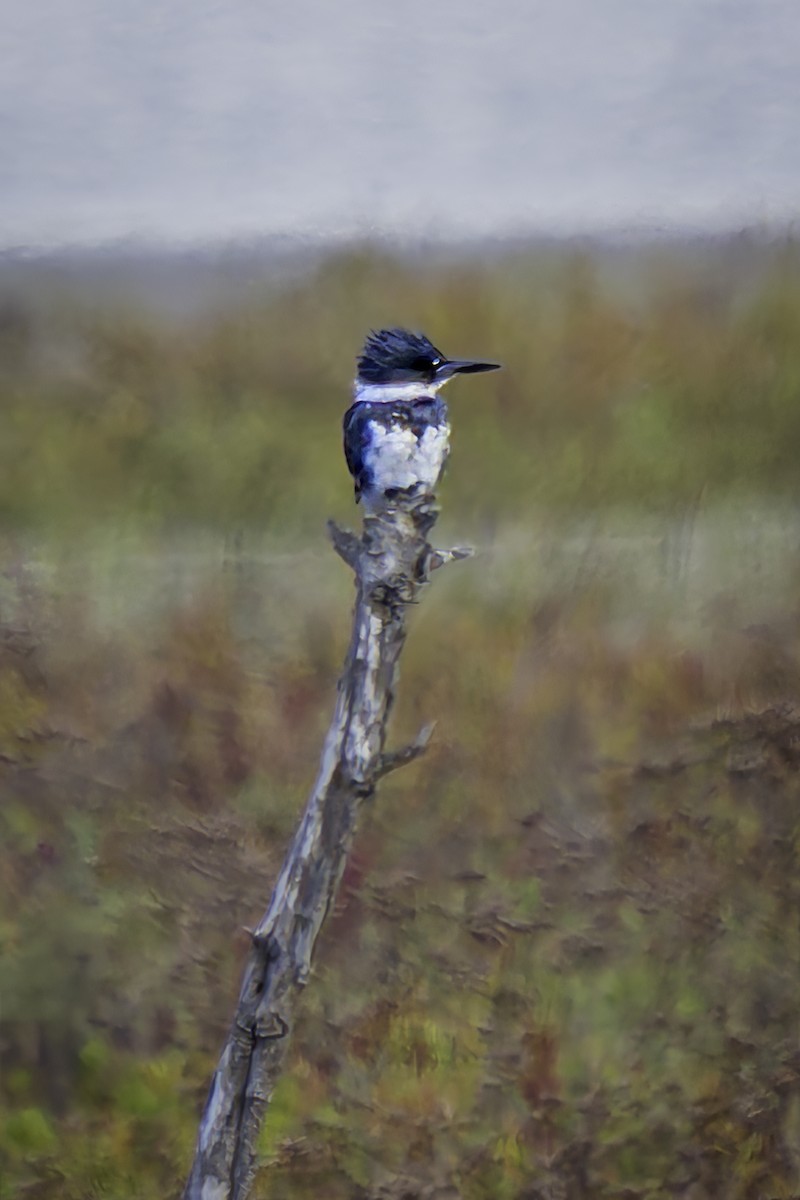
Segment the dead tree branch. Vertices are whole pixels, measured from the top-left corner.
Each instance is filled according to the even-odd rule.
[[[252,945],[233,1022],[210,1086],[184,1200],[246,1200],[255,1170],[257,1136],[286,1055],[298,994],[308,980],[315,941],[333,902],[355,834],[360,807],[373,793],[379,778],[423,754],[434,727],[426,727],[412,744],[390,754],[384,751],[386,727],[392,703],[398,663],[406,635],[405,606],[415,601],[431,570],[468,555],[461,547],[451,551],[433,550],[427,539],[438,514],[430,495],[399,499],[380,513],[366,514],[361,538],[330,523],[329,531],[335,550],[355,572],[357,589],[352,635],[342,675],[333,719],[324,743],[318,776],[274,889],[270,905],[252,935]]]

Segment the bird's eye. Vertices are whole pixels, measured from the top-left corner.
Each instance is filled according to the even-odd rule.
[[[424,356],[418,356],[411,362],[411,369],[420,373],[427,373],[433,365],[430,359]]]

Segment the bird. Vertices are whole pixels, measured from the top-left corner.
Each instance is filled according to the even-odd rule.
[[[457,375],[499,370],[500,364],[492,362],[448,359],[424,334],[400,328],[371,331],[358,358],[353,400],[343,419],[344,447],[347,465],[354,480],[356,502],[363,500],[378,504],[402,494],[431,493],[441,477],[449,451],[450,428],[446,403],[438,394],[443,385]]]

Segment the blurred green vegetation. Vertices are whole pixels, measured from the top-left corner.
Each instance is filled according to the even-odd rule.
[[[347,480],[340,452],[340,420],[365,330],[391,322],[424,329],[449,353],[496,356],[506,370],[488,380],[460,380],[451,389],[456,455],[446,485],[447,503],[467,520],[517,518],[535,505],[577,509],[610,505],[663,507],[736,492],[798,494],[795,450],[800,434],[800,262],[794,241],[762,242],[742,236],[714,247],[593,253],[591,249],[526,250],[465,258],[390,256],[374,248],[349,248],[295,274],[272,277],[265,261],[261,299],[252,285],[241,309],[201,307],[177,323],[123,293],[92,299],[92,291],[22,287],[16,273],[0,284],[0,511],[5,523],[46,530],[101,520],[284,529],[291,533],[319,529],[321,515],[348,502]]]
[[[367,815],[305,997],[289,1064],[263,1133],[257,1197],[508,1200],[773,1199],[800,1193],[800,871],[800,585],[795,524],[768,555],[767,524],[747,525],[754,507],[794,501],[800,287],[792,245],[673,262],[666,250],[626,260],[622,271],[581,252],[419,265],[365,251],[335,257],[242,310],[168,321],[113,305],[8,302],[3,313],[0,574],[0,1200],[158,1200],[180,1196],[203,1098],[237,991],[249,926],[260,913],[312,779],[348,631],[350,581],[319,532],[327,514],[353,512],[337,431],[355,351],[366,327],[399,320],[425,329],[450,352],[498,355],[509,367],[495,382],[453,384],[454,458],[443,492],[450,527],[485,531],[488,555],[443,571],[413,615],[392,735],[399,741],[433,717],[440,723],[429,755],[388,782]],[[655,536],[634,537],[615,510],[654,512]],[[711,501],[734,513],[735,538],[715,515],[701,525]],[[607,553],[616,532],[631,542],[625,569]],[[711,551],[725,543],[734,562],[726,578]],[[549,520],[552,542],[535,543]]]

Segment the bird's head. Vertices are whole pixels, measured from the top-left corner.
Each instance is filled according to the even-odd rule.
[[[371,332],[358,359],[357,384],[364,387],[412,384],[422,385],[427,392],[436,390],[457,374],[475,373],[498,369],[500,364],[469,360],[450,360],[422,334],[399,328]]]

